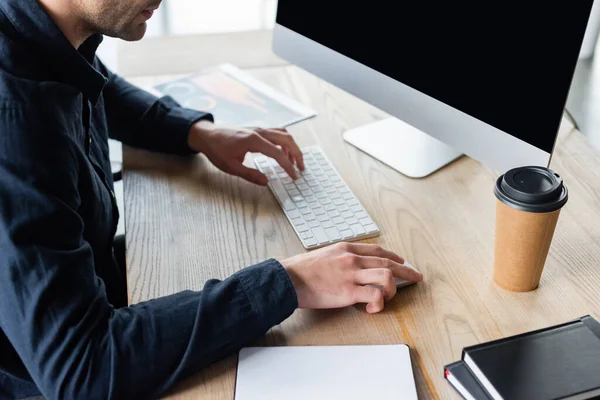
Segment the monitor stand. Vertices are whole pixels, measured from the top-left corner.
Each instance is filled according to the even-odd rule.
[[[344,134],[344,139],[351,144],[401,173],[412,178],[422,178],[427,176],[460,157],[464,154],[459,152],[431,136],[396,118],[391,117],[350,130]]]

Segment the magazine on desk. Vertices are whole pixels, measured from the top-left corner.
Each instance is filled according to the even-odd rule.
[[[231,64],[227,63],[202,70],[181,78],[154,86],[151,91],[155,94],[161,96],[169,95],[184,107],[206,112],[213,114],[216,124],[241,127],[283,128],[315,116],[314,111],[257,79]]]

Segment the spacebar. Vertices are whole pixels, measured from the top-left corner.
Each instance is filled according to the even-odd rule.
[[[295,208],[295,204],[288,194],[282,183],[278,180],[269,182],[273,191],[280,201],[285,211],[286,210],[291,210]]]

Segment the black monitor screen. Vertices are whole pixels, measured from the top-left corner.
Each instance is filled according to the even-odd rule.
[[[551,152],[562,115],[593,1],[586,0],[532,2],[526,1],[468,1],[405,1],[371,0],[366,2],[302,0],[278,0],[277,23],[342,54],[545,151]]]

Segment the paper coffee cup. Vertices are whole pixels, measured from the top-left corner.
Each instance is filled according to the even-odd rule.
[[[550,169],[541,167],[530,166],[513,169],[498,178],[494,191],[497,197],[493,279],[498,285],[507,290],[518,292],[530,291],[538,287],[560,212],[568,199],[568,191],[560,176]]]

